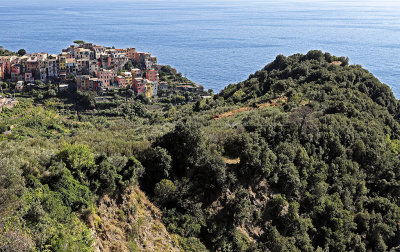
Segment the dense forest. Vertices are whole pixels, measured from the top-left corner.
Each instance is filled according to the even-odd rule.
[[[349,59],[311,50],[306,55],[277,56],[275,60],[240,83],[230,85],[210,99],[170,101],[150,100],[116,92],[113,102],[96,99],[93,94],[70,91],[58,92],[53,84],[42,84],[39,89],[19,94],[19,105],[12,109],[4,109],[0,114],[0,237],[0,251],[259,251],[397,251],[400,247],[400,163],[399,159],[400,145],[399,102],[388,87],[359,65],[349,65]]]

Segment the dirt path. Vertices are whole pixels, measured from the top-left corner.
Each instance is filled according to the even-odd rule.
[[[222,157],[223,161],[227,164],[239,164],[240,162],[240,158],[234,158]]]
[[[256,107],[252,107],[248,106],[243,107],[233,110],[217,115],[214,116],[214,120],[218,120],[223,118],[232,116],[239,113],[246,111],[249,111],[258,108],[269,107],[278,106],[282,105],[287,102],[287,97],[282,97],[274,99],[273,99],[267,102],[261,103],[262,104],[257,104]]]

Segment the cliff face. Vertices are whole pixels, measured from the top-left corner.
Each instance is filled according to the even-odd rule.
[[[113,199],[106,195],[101,198],[97,209],[97,213],[90,215],[88,222],[90,228],[95,239],[95,251],[181,251],[176,239],[167,232],[165,227],[161,221],[161,212],[150,202],[142,191],[136,186],[131,186],[124,191],[120,201]]]

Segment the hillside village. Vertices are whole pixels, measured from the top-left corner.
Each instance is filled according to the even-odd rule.
[[[58,83],[61,90],[74,84],[74,88],[80,91],[92,91],[98,93],[112,89],[131,89],[138,95],[143,95],[147,97],[156,96],[160,90],[165,90],[173,89],[179,91],[187,91],[206,94],[202,86],[196,87],[190,83],[182,83],[172,88],[166,81],[160,81],[159,72],[162,66],[157,64],[157,58],[148,53],[142,52],[137,52],[135,48],[116,49],[113,47],[106,47],[81,41],[74,41],[75,45],[71,45],[59,54],[49,54],[44,52],[27,54],[20,56],[15,55],[9,56],[0,56],[0,81],[9,81],[17,83],[16,89],[21,90],[26,86],[36,81]]]

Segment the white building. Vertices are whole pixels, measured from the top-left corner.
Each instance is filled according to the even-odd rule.
[[[154,96],[156,96],[158,92],[158,85],[157,81],[153,81],[152,84],[153,97]]]

